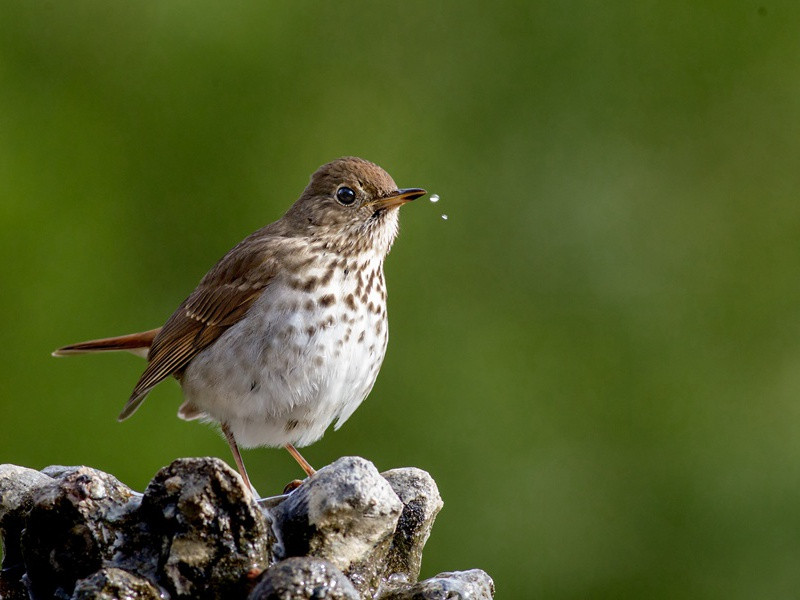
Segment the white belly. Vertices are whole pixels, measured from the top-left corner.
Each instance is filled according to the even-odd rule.
[[[355,269],[340,269],[324,284],[311,291],[300,289],[285,277],[268,287],[244,318],[191,361],[181,380],[185,399],[212,420],[227,424],[242,447],[293,445],[304,446],[318,440],[333,421],[337,420],[337,428],[352,414],[372,389],[385,353],[388,336],[381,261],[369,260],[360,282]],[[320,269],[310,275],[322,279],[326,273]],[[373,271],[372,283],[367,287],[367,280]]]

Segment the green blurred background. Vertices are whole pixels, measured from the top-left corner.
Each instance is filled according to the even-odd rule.
[[[92,465],[141,490],[159,468],[179,456],[217,455],[231,461],[225,442],[211,429],[174,418],[181,394],[175,381],[159,386],[136,417],[120,425],[115,419],[145,363],[127,354],[56,360],[48,352],[65,343],[159,326],[212,264],[240,238],[284,213],[317,166],[340,155],[357,154],[383,165],[401,186],[422,186],[443,198],[435,205],[422,200],[403,209],[401,235],[386,265],[390,294],[391,345],[381,375],[369,399],[342,429],[308,449],[305,456],[318,467],[350,453],[370,458],[381,469],[414,464],[434,474],[445,502],[426,552],[422,575],[481,566],[495,578],[499,598],[797,598],[800,592],[800,6],[796,1],[546,2],[57,2],[4,2],[0,8],[0,373],[0,461],[40,468],[52,463]],[[244,455],[261,493],[274,493],[300,472],[285,451],[261,449]]]

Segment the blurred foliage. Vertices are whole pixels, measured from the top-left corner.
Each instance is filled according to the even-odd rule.
[[[401,186],[422,186],[443,198],[435,205],[422,200],[403,209],[401,236],[387,262],[392,336],[387,359],[371,397],[339,433],[331,433],[305,453],[316,466],[348,453],[366,456],[383,469],[405,465],[424,467],[436,477],[446,503],[426,552],[423,574],[482,566],[495,578],[500,598],[718,598],[793,597],[800,593],[800,39],[800,4],[793,2],[451,2],[60,2],[4,2],[0,8],[0,330],[0,461],[40,468],[52,463],[93,465],[140,489],[159,468],[178,456],[229,455],[223,440],[211,429],[174,419],[181,392],[174,381],[160,385],[136,417],[120,425],[114,420],[144,364],[128,355],[54,360],[48,352],[67,342],[146,329],[160,325],[218,257],[249,232],[283,214],[318,165],[340,155],[357,154],[385,166]],[[274,493],[300,472],[284,451],[262,449],[245,453],[252,477],[262,493]]]

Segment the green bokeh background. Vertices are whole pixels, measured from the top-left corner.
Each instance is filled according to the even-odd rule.
[[[113,2],[3,2],[0,24],[0,461],[40,468],[52,463],[92,465],[140,490],[158,469],[178,456],[230,455],[214,430],[174,418],[181,394],[174,381],[160,385],[135,417],[121,425],[114,420],[144,365],[129,354],[53,360],[48,352],[65,343],[159,326],[217,259],[244,235],[281,215],[317,166],[340,155],[357,154],[383,165],[402,187],[419,186],[442,196],[438,205],[421,200],[403,209],[401,235],[387,262],[391,334],[388,356],[372,395],[343,428],[305,451],[318,467],[348,453],[368,457],[381,469],[414,464],[434,474],[445,502],[426,552],[422,576],[479,566],[491,573],[502,598],[790,598],[800,594],[800,6],[796,1],[558,2]],[[247,451],[244,458],[261,493],[274,492],[300,472],[284,451]]]

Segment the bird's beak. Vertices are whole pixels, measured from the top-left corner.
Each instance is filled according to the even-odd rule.
[[[407,188],[398,190],[385,197],[377,199],[367,204],[377,210],[398,207],[406,203],[427,194],[426,190],[417,188]]]

